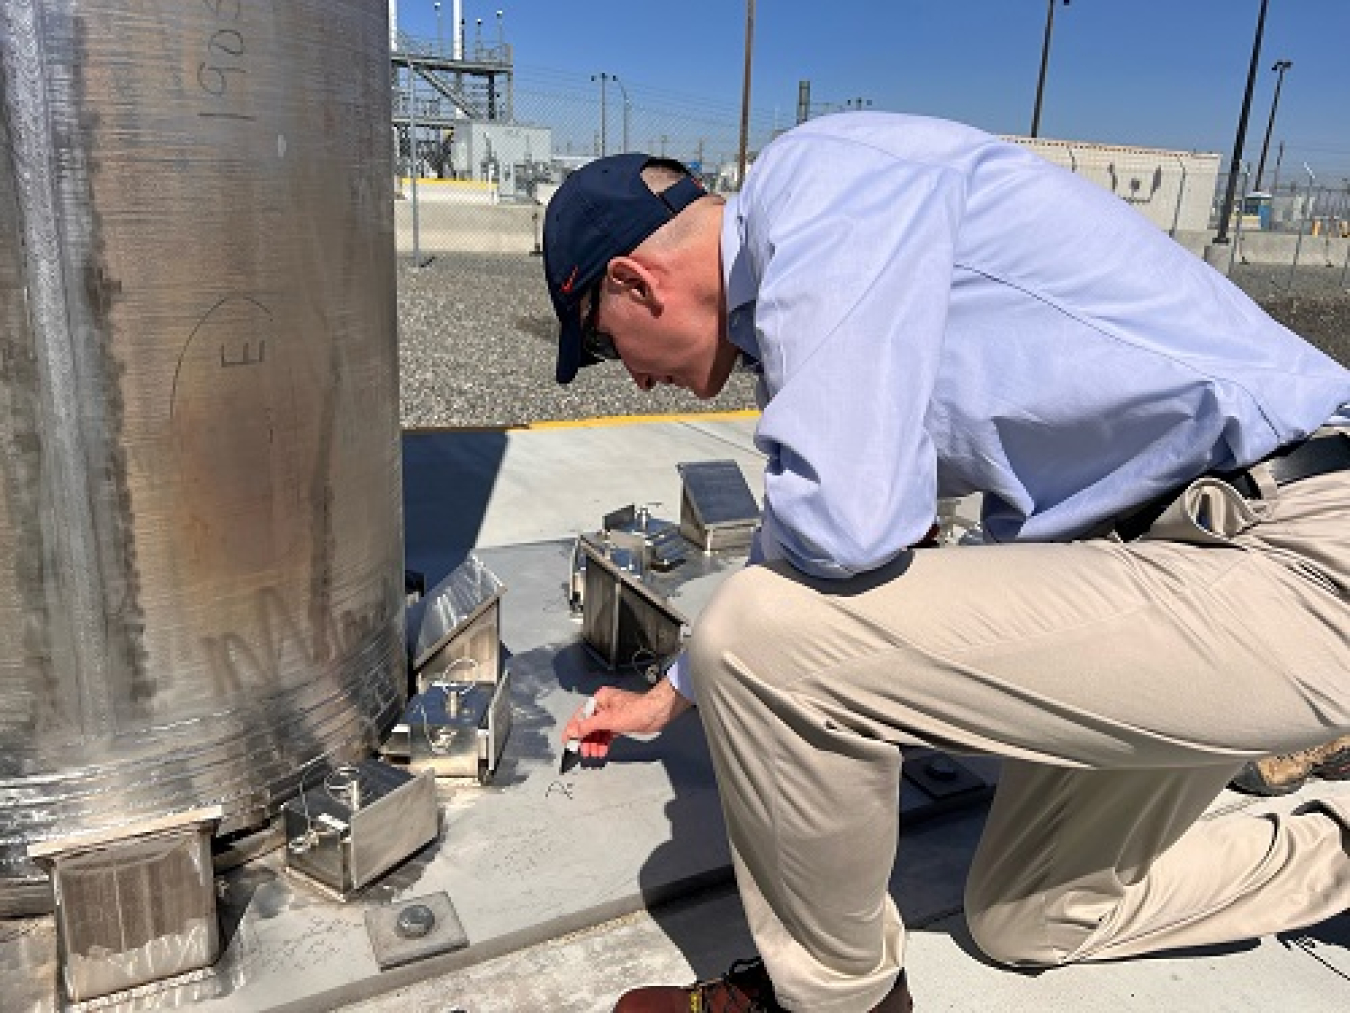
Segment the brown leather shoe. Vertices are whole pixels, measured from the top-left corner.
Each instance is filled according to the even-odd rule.
[[[1236,790],[1259,796],[1282,796],[1298,790],[1312,777],[1327,780],[1350,780],[1350,736],[1345,736],[1323,745],[1292,753],[1274,755],[1246,764],[1229,785]]]
[[[614,1013],[785,1013],[775,999],[772,985],[761,959],[737,960],[723,977],[684,986],[648,986],[630,990],[624,994],[614,1008]],[[913,1006],[903,971],[891,991],[871,1013],[911,1013]]]

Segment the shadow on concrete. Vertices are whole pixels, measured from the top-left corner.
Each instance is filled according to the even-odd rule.
[[[714,779],[701,724],[692,712],[649,743],[620,739],[610,762],[665,762],[676,794],[664,811],[670,822],[670,841],[654,851],[639,875],[645,904],[654,921],[681,952],[699,980],[723,974],[734,960],[756,956],[756,948],[738,897],[722,820],[710,821],[703,787],[682,783],[681,777],[697,760],[706,766],[706,783],[715,796]],[[977,961],[994,966],[977,948],[966,927],[962,905],[966,876],[988,811],[984,803],[943,810],[917,803],[909,787],[899,810],[903,831],[889,886],[909,932],[946,933]],[[690,876],[687,871],[689,855],[700,855],[706,870]]]
[[[514,654],[506,653],[512,677],[512,722],[509,746],[492,780],[492,790],[500,790],[522,784],[528,779],[530,768],[541,763],[551,764],[556,753],[556,721],[541,702],[556,683],[554,669],[556,650],[546,646]]]
[[[506,432],[409,430],[402,437],[403,499],[406,567],[423,573],[430,588],[462,561],[477,542],[491,495],[503,464],[507,442]]]
[[[1280,933],[1275,937],[1287,949],[1300,949],[1332,971],[1344,978],[1350,979],[1350,963],[1345,956],[1350,949],[1350,914],[1342,914],[1306,928]],[[1324,955],[1321,951],[1325,949],[1336,950],[1335,956]]]
[[[616,738],[605,761],[582,760],[581,769],[590,770],[633,764],[662,766],[673,793],[662,810],[669,823],[669,837],[649,854],[637,875],[642,906],[689,963],[697,979],[723,974],[733,960],[753,955],[754,947],[737,897],[727,841],[710,758],[697,712],[688,712],[652,738]],[[578,640],[552,650],[553,677],[562,688],[582,698],[606,685],[636,693],[650,689],[645,677],[630,671],[610,671]],[[630,987],[646,984],[688,984],[688,981],[662,982],[632,981]],[[706,913],[710,902],[716,911],[711,920]]]
[[[701,980],[723,975],[735,960],[753,957],[757,951],[744,916],[728,854],[724,827],[720,819],[710,826],[706,816],[706,804],[676,787],[676,795],[666,804],[665,813],[670,822],[670,840],[653,851],[638,876],[644,905],[655,923],[689,963],[694,979]],[[690,853],[707,855],[707,868],[702,871],[689,871],[687,858]],[[698,725],[696,715],[687,715],[679,721]],[[708,917],[708,905],[716,903],[717,917]],[[659,984],[690,984],[686,980]]]

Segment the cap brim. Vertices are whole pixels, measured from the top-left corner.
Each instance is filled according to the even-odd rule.
[[[578,306],[559,305],[555,304],[560,322],[555,373],[556,381],[561,384],[570,383],[582,367],[599,364],[602,360],[589,354],[583,349],[581,320]]]
[[[570,313],[562,318],[558,341],[555,377],[558,384],[567,384],[573,380],[581,368],[583,355],[581,345],[581,324],[575,313]]]

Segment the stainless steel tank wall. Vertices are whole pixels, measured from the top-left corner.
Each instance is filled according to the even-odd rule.
[[[302,766],[365,756],[400,713],[405,683],[387,8],[370,0],[7,0],[0,4],[0,916],[45,906],[46,885],[24,854],[27,844],[209,804],[223,805],[226,832],[259,821],[293,792]]]

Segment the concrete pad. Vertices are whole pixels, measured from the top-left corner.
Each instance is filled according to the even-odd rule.
[[[287,874],[279,852],[227,874],[220,905],[225,956],[203,976],[157,987],[111,1009],[156,1009],[198,1004],[211,1011],[300,1010],[433,1011],[607,1010],[623,989],[645,982],[681,982],[717,974],[753,949],[736,894],[727,889],[727,852],[715,790],[698,721],[686,717],[655,742],[625,742],[608,768],[557,774],[557,729],[593,687],[612,680],[579,646],[562,597],[571,535],[597,525],[601,514],[630,502],[661,503],[656,516],[670,518],[678,508],[678,462],[729,457],[740,461],[754,492],[763,494],[751,420],[658,422],[650,425],[409,436],[405,441],[408,561],[435,582],[471,547],[504,579],[503,638],[517,682],[515,729],[496,785],[442,790],[445,818],[441,837],[346,906],[333,902]],[[1180,955],[1026,975],[992,967],[973,952],[961,913],[964,878],[981,829],[984,809],[978,806],[907,826],[890,886],[911,930],[909,965],[920,1010],[993,1008],[1082,1011],[1182,1009],[1330,1011],[1347,1002],[1347,919],[1213,953]],[[364,910],[444,890],[450,896],[471,942],[469,948],[380,972],[364,928]],[[0,1007],[54,1011],[55,939],[50,918],[0,925]],[[681,589],[679,606],[692,617],[719,576],[716,572]],[[1266,803],[1225,795],[1215,814]],[[970,761],[987,781],[996,777],[995,761]]]
[[[594,689],[603,684],[645,689],[639,677],[610,674],[581,645],[564,596],[570,540],[482,550],[481,558],[507,585],[502,604],[502,635],[513,679],[513,730],[492,785],[440,783],[442,829],[439,838],[344,905],[286,870],[283,849],[226,874],[220,894],[225,952],[205,978],[159,987],[158,994],[171,1005],[189,1000],[219,1011],[321,1010],[584,928],[729,878],[729,857],[713,775],[697,716],[689,715],[669,727],[657,743],[622,740],[603,771],[582,766],[563,776],[558,772],[560,727]],[[439,892],[447,893],[469,940],[469,947],[381,972],[365,926],[365,910]],[[54,930],[47,919],[35,921],[23,955],[0,938],[0,993],[46,995],[38,1009],[53,1009]],[[43,980],[35,985],[22,971],[10,981],[3,968],[22,959]],[[38,962],[29,953],[37,939],[46,957]]]
[[[468,433],[431,431],[406,434],[403,441],[405,537],[408,566],[423,570],[431,583],[443,576],[472,548],[512,545],[575,537],[579,532],[597,529],[604,514],[629,503],[649,504],[657,515],[678,519],[680,479],[675,466],[684,461],[731,459],[739,463],[755,496],[763,498],[763,455],[752,446],[756,416],[714,420],[693,419],[547,427]]]
[[[1342,916],[1305,931],[1212,949],[1028,974],[993,966],[976,952],[960,911],[959,880],[982,821],[977,814],[965,814],[906,836],[892,886],[910,929],[907,960],[912,991],[919,1011],[1034,1010],[1050,1013],[1119,1013],[1123,1011],[1289,1011],[1327,1013],[1344,1009],[1350,997],[1345,955],[1350,938],[1350,917]],[[736,893],[723,889],[649,912],[642,912],[347,1008],[348,1013],[432,1013],[458,1009],[480,1013],[506,1013],[520,1010],[607,1011],[623,991],[641,983],[687,983],[722,973],[733,960],[753,953],[753,946]],[[957,906],[944,912],[939,906],[945,893]]]
[[[438,839],[344,905],[287,871],[281,851],[226,874],[219,899],[226,943],[222,959],[203,977],[157,989],[165,1001],[181,1002],[186,996],[217,1011],[323,1010],[428,976],[441,975],[730,880],[730,861],[714,777],[697,715],[687,715],[653,741],[620,740],[603,770],[582,766],[560,775],[558,729],[588,695],[601,685],[646,688],[640,677],[609,672],[577,642],[579,626],[570,618],[564,593],[570,540],[478,549],[478,555],[503,582],[502,637],[513,678],[514,725],[497,777],[490,786],[441,785],[443,828]],[[448,895],[470,942],[467,947],[381,972],[366,929],[366,911],[441,892]],[[960,884],[975,832],[969,827],[948,836],[940,849],[916,849],[904,866],[913,883],[904,890],[916,918],[929,918],[959,908]],[[692,619],[718,582],[744,562],[733,556],[691,567],[691,578],[672,598]],[[900,801],[905,820],[916,823],[943,808],[907,781]],[[37,928],[51,958],[55,948],[49,922]],[[965,798],[965,804],[982,803],[988,793]]]
[[[431,976],[441,976],[729,880],[730,866],[714,779],[696,715],[678,721],[655,742],[621,741],[606,768],[558,773],[558,730],[586,696],[603,683],[643,688],[641,680],[608,672],[582,648],[564,596],[573,534],[597,527],[603,514],[631,502],[651,504],[658,519],[678,517],[680,461],[737,459],[756,495],[762,495],[761,459],[751,442],[753,418],[525,431],[409,436],[404,450],[409,565],[435,581],[471,547],[507,586],[501,605],[502,637],[514,678],[514,729],[494,785],[442,788],[444,823],[440,838],[346,905],[336,903],[287,872],[279,851],[226,875],[220,904],[226,944],[223,957],[203,978],[158,986],[156,1003],[195,1002],[216,1010],[327,1009]],[[363,912],[372,905],[393,904],[442,891],[450,897],[471,945],[381,973],[366,933]],[[917,886],[909,894],[921,917],[931,917],[959,906],[959,886],[974,831],[967,831],[965,845],[910,856]],[[41,979],[15,978],[34,994],[49,997],[56,943],[49,922],[32,925],[22,953],[0,941],[0,986],[5,965],[24,964]],[[743,564],[743,556],[730,554],[694,565],[675,583],[672,602],[694,619],[720,580]],[[935,812],[933,801],[907,781],[901,805],[915,822]]]

